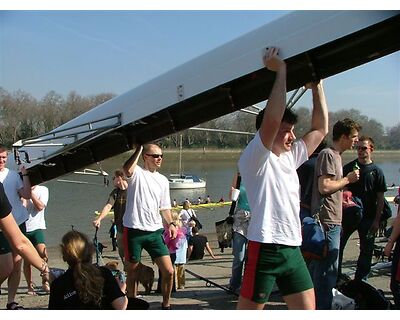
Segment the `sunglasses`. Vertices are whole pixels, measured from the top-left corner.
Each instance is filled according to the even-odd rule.
[[[154,159],[161,158],[162,159],[163,158],[163,154],[147,154],[145,155],[150,156],[154,158]]]
[[[362,151],[364,151],[370,149],[370,147],[360,146],[359,147],[358,145],[357,150]]]

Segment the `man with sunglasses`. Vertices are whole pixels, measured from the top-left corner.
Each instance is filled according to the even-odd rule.
[[[147,144],[142,146],[137,146],[132,156],[125,162],[123,169],[128,183],[126,209],[123,219],[124,230],[123,239],[125,246],[125,269],[127,272],[127,293],[128,297],[135,297],[137,293],[137,278],[136,271],[141,259],[141,253],[144,248],[149,253],[161,272],[162,280],[161,288],[163,297],[162,309],[170,309],[170,297],[172,288],[174,269],[170,257],[169,251],[163,240],[162,234],[164,230],[163,222],[168,225],[168,231],[172,239],[176,238],[177,230],[171,215],[171,205],[168,179],[158,172],[162,163],[163,155],[160,147],[155,144]],[[141,153],[144,161],[143,169],[137,164]]]
[[[343,173],[346,174],[352,171],[356,164],[360,167],[360,180],[348,186],[348,190],[355,196],[361,199],[363,206],[363,215],[358,230],[360,241],[360,250],[355,277],[356,280],[366,280],[371,268],[371,262],[373,254],[375,235],[379,227],[380,217],[384,207],[384,193],[387,189],[384,173],[372,160],[372,154],[374,150],[374,141],[371,137],[363,136],[359,138],[357,146],[357,158],[344,166]]]

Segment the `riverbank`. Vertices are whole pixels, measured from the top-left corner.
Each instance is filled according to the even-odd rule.
[[[179,290],[172,294],[171,304],[173,305],[174,310],[235,310],[238,297],[212,285],[207,286],[206,282],[186,273],[186,284],[185,289]],[[191,261],[186,266],[187,269],[222,286],[228,286],[232,261],[231,248],[225,249],[224,254],[219,251],[215,234],[207,234],[211,246],[218,259],[211,259],[208,253],[202,261]],[[36,296],[31,296],[26,294],[27,289],[25,280],[22,276],[20,287],[17,294],[16,301],[26,308],[34,310],[41,309],[47,309],[48,299],[49,296],[40,294]],[[358,234],[353,234],[345,250],[344,257],[343,269],[345,273],[350,273],[354,272],[359,250],[358,239]],[[367,281],[376,288],[382,289],[386,296],[393,302],[393,298],[389,288],[390,278],[390,271],[385,269],[373,271]],[[150,303],[150,310],[160,310],[161,295],[154,292],[158,275],[156,268],[152,263],[148,255],[144,253],[143,263],[152,267],[155,271],[156,277],[152,293],[146,296],[142,296],[143,299]],[[66,264],[62,260],[58,247],[49,247],[49,263],[51,267],[65,268]],[[278,291],[271,296],[271,297],[265,308],[268,310],[288,310]],[[114,260],[118,260],[117,254],[111,251],[111,244],[107,242],[108,248],[104,249],[103,256],[104,263]],[[0,309],[4,309],[7,301],[7,293],[6,284],[3,284],[0,299]],[[40,280],[38,272],[34,271],[34,282],[40,286]],[[139,292],[142,293],[145,289],[139,285]],[[382,238],[376,242],[383,244],[384,239]]]

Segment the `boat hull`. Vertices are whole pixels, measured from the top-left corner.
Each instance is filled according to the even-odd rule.
[[[202,182],[169,182],[169,185],[170,189],[174,190],[177,189],[190,189],[205,188],[206,186],[206,182],[204,181],[200,181]]]

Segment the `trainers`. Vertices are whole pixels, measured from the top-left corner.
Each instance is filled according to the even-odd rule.
[[[7,310],[22,310],[24,309],[23,306],[22,306],[15,302],[12,302],[6,305],[6,307]]]

